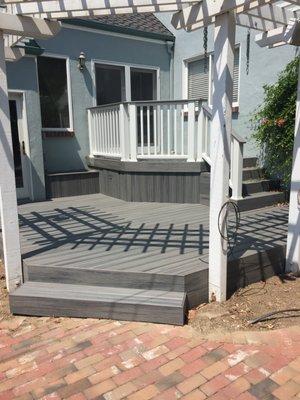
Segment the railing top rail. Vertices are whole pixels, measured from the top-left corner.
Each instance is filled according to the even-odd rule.
[[[178,100],[157,100],[137,101],[121,102],[102,105],[94,106],[86,109],[89,110],[93,110],[105,108],[109,108],[116,107],[122,104],[147,105],[154,105],[159,104],[157,105],[164,104],[187,104],[190,102],[201,102],[206,101],[203,99],[182,99]]]
[[[202,107],[204,111],[208,116],[210,118],[212,118],[212,108],[207,105],[208,104],[203,104]]]
[[[239,142],[239,143],[244,144],[247,142],[244,138],[235,132],[236,131],[232,129],[232,131],[231,136]]]
[[[119,107],[121,104],[125,104],[121,102],[122,103],[112,103],[98,106],[94,106],[86,109],[92,111],[94,110],[108,108],[114,108]]]

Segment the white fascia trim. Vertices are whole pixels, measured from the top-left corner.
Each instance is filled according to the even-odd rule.
[[[86,32],[89,32],[103,35],[112,36],[122,38],[135,40],[163,45],[165,45],[166,41],[166,40],[143,37],[133,35],[122,33],[108,31],[99,29],[84,27],[68,24],[66,24],[62,23],[62,27],[65,29],[69,29],[78,30]]]

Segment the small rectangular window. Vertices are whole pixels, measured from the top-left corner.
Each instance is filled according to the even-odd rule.
[[[117,66],[100,64],[96,64],[95,68],[96,80],[96,91],[97,105],[102,105],[122,102],[126,100],[125,93],[125,68],[121,66]]]
[[[48,57],[38,57],[37,61],[39,86],[41,110],[42,124],[42,128],[52,128],[57,129],[64,128],[66,129],[70,128],[70,109],[68,97],[68,85],[66,60],[64,59]]]
[[[210,54],[205,61],[205,57],[188,63],[188,99],[197,99],[210,100],[212,95],[209,92],[209,71],[212,70],[214,59],[213,54]],[[239,47],[236,47],[234,54],[234,61],[233,84],[233,102],[236,103],[238,102],[239,90]],[[211,84],[213,79],[213,76],[211,76]]]

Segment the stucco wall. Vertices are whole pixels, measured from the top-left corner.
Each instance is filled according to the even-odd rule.
[[[237,27],[236,38],[236,44],[240,45],[241,62],[240,67],[239,113],[234,115],[233,125],[235,130],[247,140],[245,148],[245,156],[255,156],[260,153],[251,139],[251,132],[249,120],[251,115],[257,106],[261,105],[263,98],[263,85],[275,82],[279,73],[284,67],[295,55],[295,48],[291,46],[285,46],[273,49],[261,48],[255,43],[254,38],[258,31],[251,31],[250,67],[249,74],[246,73],[246,54],[247,28]],[[182,30],[177,31],[172,28],[171,21],[171,15],[162,13],[156,15],[173,33],[176,37],[176,42],[174,58],[174,92],[175,98],[182,98],[183,94],[182,88],[183,66],[184,60],[199,55],[204,54],[203,43],[203,29],[188,33]],[[208,52],[213,51],[213,28],[210,26],[208,36]]]
[[[28,126],[28,132],[30,151],[30,159],[28,159],[31,171],[33,199],[36,200],[43,200],[45,197],[45,182],[44,175],[43,150],[41,132],[40,104],[38,92],[38,87],[35,58],[31,57],[25,57],[17,62],[7,62],[7,69],[8,87],[9,89],[25,91],[26,110]]]
[[[169,76],[170,56],[164,42],[126,38],[116,35],[96,33],[92,31],[85,31],[77,29],[64,28],[56,37],[50,40],[37,42],[49,53],[70,56],[71,84],[75,138],[49,138],[44,140],[45,167],[48,172],[72,171],[86,168],[85,159],[89,152],[88,131],[86,109],[93,106],[93,84],[91,60],[96,59],[122,63],[160,67],[160,91],[162,99],[169,99]],[[78,57],[83,50],[87,59],[85,72],[80,72],[77,67]]]

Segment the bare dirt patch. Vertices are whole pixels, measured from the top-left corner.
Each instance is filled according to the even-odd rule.
[[[0,323],[2,320],[6,320],[12,317],[9,311],[8,300],[8,294],[6,289],[5,274],[3,265],[0,260]]]
[[[296,325],[300,325],[300,312],[293,312],[275,315],[266,321],[253,324],[249,324],[249,321],[268,313],[281,310],[290,309],[300,309],[300,278],[287,277],[272,277],[265,282],[261,282],[250,285],[236,292],[230,299],[223,303],[213,303],[200,305],[197,309],[191,311],[189,315],[189,324],[203,335],[218,334],[237,331],[262,330],[270,330],[284,328]]]

